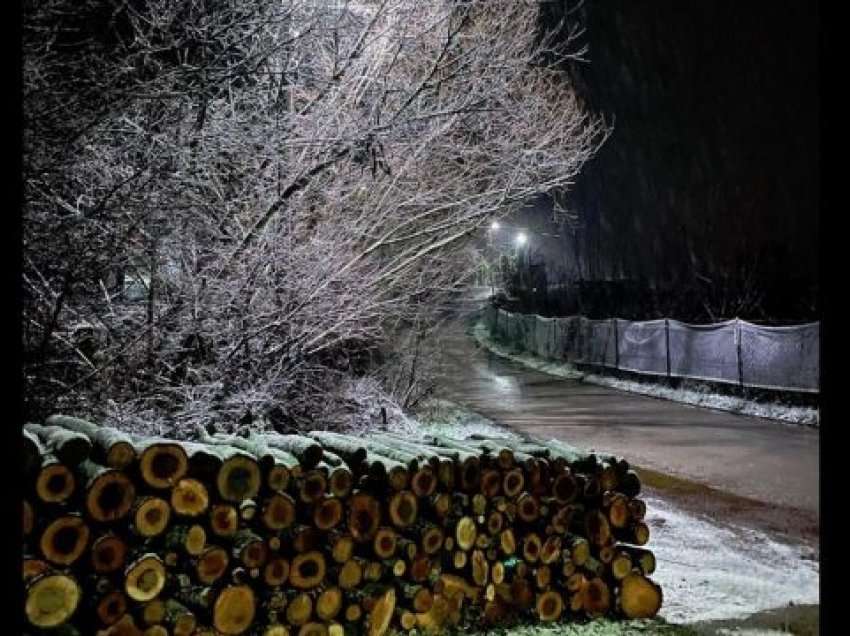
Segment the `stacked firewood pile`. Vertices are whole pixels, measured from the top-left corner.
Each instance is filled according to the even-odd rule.
[[[661,606],[661,589],[647,578],[655,569],[655,557],[645,546],[649,533],[637,475],[623,459],[588,454],[554,441],[429,438],[421,442],[383,432],[363,438],[326,432],[286,435],[253,432],[241,437],[201,429],[193,442],[138,437],[58,414],[41,425],[26,424],[23,433],[28,493],[23,505],[25,612],[30,627],[66,634],[130,634],[187,636],[246,634],[307,636],[357,634],[380,636],[389,631],[437,632],[463,624],[505,624],[521,618],[549,621],[609,615],[629,618],[654,616]]]

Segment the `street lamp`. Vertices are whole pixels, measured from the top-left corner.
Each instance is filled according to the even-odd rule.
[[[518,246],[521,246],[525,244],[527,240],[527,235],[523,232],[519,232],[516,236],[515,241]]]
[[[500,227],[500,225],[498,221],[493,221],[490,227],[491,230],[498,230]]]

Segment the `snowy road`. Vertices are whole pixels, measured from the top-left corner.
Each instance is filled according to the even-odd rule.
[[[801,511],[816,521],[819,513],[819,436],[816,430],[791,424],[711,410],[556,377],[529,369],[481,349],[464,331],[464,324],[459,320],[445,337],[442,395],[491,419],[538,436],[559,438],[577,445],[626,455],[634,464],[711,486],[740,496]]]

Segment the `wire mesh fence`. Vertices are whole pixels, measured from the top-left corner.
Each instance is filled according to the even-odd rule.
[[[776,327],[761,326],[737,319],[715,324],[695,325],[668,319],[645,321],[631,321],[617,318],[593,320],[580,316],[547,318],[537,315],[512,313],[489,306],[485,313],[485,322],[493,334],[522,350],[544,358],[593,365],[651,375],[697,379],[738,385],[744,387],[790,390],[817,393],[819,388],[820,322]]]

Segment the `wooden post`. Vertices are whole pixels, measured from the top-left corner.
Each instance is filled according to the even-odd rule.
[[[744,385],[743,378],[743,365],[742,354],[741,331],[741,322],[737,317],[735,320],[735,332],[736,348],[738,372],[739,385],[742,389]]]
[[[619,370],[619,348],[618,325],[618,318],[613,318],[614,333],[615,355],[615,368]]]
[[[665,325],[665,330],[666,352],[666,366],[667,378],[671,377],[671,367],[670,344],[669,323],[669,319],[665,319],[664,321]]]

